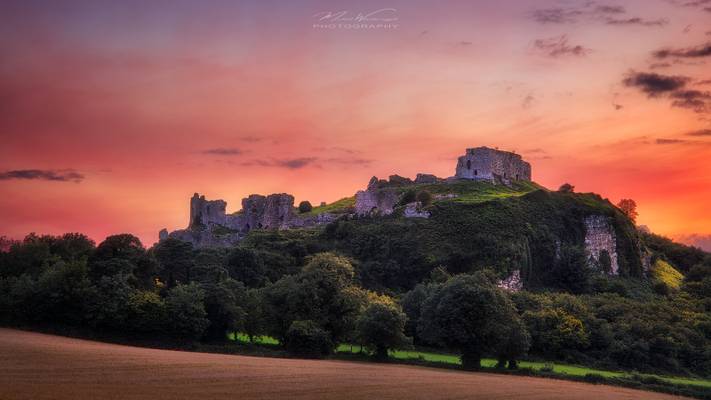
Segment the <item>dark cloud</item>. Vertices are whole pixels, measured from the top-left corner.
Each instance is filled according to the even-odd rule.
[[[263,140],[263,138],[255,136],[244,136],[240,138],[240,140],[250,143],[259,142]]]
[[[664,62],[662,63],[654,63],[649,65],[650,69],[659,69],[668,68],[672,66],[672,64]]]
[[[682,108],[690,109],[698,113],[704,113],[711,110],[711,92],[704,92],[697,90],[679,90],[672,93],[670,96],[673,99],[672,106]]]
[[[521,104],[522,108],[527,109],[533,106],[535,102],[535,97],[531,94],[527,94],[523,99]]]
[[[323,164],[359,165],[367,165],[371,164],[373,160],[362,158],[340,157],[333,157],[322,159],[315,157],[301,157],[297,158],[280,160],[275,159],[267,160],[260,159],[258,160],[252,160],[241,163],[240,165],[247,166],[276,167],[296,170],[310,166],[321,168]]]
[[[555,24],[572,23],[577,22],[578,18],[585,14],[582,10],[567,8],[549,8],[547,9],[537,9],[532,12],[532,18],[537,22],[544,24]]]
[[[369,165],[374,161],[370,159],[358,158],[330,158],[323,161],[328,163],[343,164],[359,165],[363,166],[365,165]]]
[[[40,180],[51,181],[72,182],[79,183],[85,178],[82,174],[70,169],[64,170],[44,170],[31,169],[27,170],[11,170],[0,173],[0,180],[11,180],[15,179],[20,180]]]
[[[669,23],[667,19],[648,20],[638,17],[633,17],[625,18],[626,11],[624,7],[615,5],[598,5],[593,1],[588,1],[580,4],[567,7],[557,7],[533,10],[530,15],[533,20],[539,23],[546,24],[556,24],[577,23],[582,20],[602,22],[611,25],[663,26]]]
[[[655,97],[673,92],[683,88],[692,79],[682,76],[671,76],[652,73],[636,72],[632,71],[625,77],[622,83],[628,87],[633,87],[637,88],[645,93],[650,97]]]
[[[707,113],[711,112],[711,92],[692,89],[687,89],[686,86],[692,79],[684,76],[676,76],[662,75],[655,73],[642,73],[631,71],[623,80],[624,85],[630,87],[634,87],[645,93],[650,97],[664,97],[668,98],[672,101],[671,106],[674,107],[688,109],[698,113]]]
[[[596,12],[604,14],[622,14],[626,12],[625,8],[621,6],[600,5],[595,8]]]
[[[663,59],[672,57],[677,58],[695,58],[706,57],[711,56],[711,42],[697,46],[688,48],[676,49],[663,49],[653,52],[653,56],[659,59]]]
[[[531,154],[545,154],[546,152],[546,151],[540,148],[534,148],[526,150],[525,149],[524,153]]]
[[[278,166],[284,167],[290,169],[299,169],[307,166],[314,163],[318,159],[314,157],[303,157],[301,158],[290,159],[284,160],[280,160],[276,162]]]
[[[213,149],[208,149],[203,151],[203,154],[213,155],[226,156],[234,156],[243,154],[243,151],[237,148],[211,148]]]
[[[704,33],[708,36],[711,36],[711,31],[708,31]]]
[[[686,142],[685,140],[677,139],[671,139],[661,138],[656,140],[655,144],[662,145],[680,144]]]
[[[699,80],[701,81],[697,81],[696,84],[701,85],[709,85],[711,84],[711,80]]]
[[[549,57],[554,58],[568,56],[584,56],[590,52],[590,50],[580,45],[570,45],[567,35],[562,35],[555,37],[535,40],[533,43],[533,47],[539,52]]]
[[[707,136],[711,137],[711,129],[700,129],[702,130],[697,130],[686,133],[687,136],[693,136],[698,137],[703,136]]]
[[[458,44],[461,46],[471,46],[473,43],[470,41],[460,41]]]
[[[667,19],[647,20],[637,17],[627,18],[622,19],[610,18],[606,19],[606,24],[611,25],[635,25],[652,27],[653,26],[662,26],[666,25],[669,21]]]

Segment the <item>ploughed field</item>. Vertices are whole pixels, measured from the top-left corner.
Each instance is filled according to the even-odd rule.
[[[281,399],[514,399],[672,399],[676,396],[615,387],[549,379],[442,370],[410,366],[325,360],[308,360],[269,358],[160,350],[110,344],[0,328],[0,399]]]

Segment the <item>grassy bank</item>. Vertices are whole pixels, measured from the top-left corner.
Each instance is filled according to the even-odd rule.
[[[682,377],[664,376],[649,374],[638,374],[634,372],[613,371],[591,368],[582,366],[533,361],[520,361],[519,366],[522,370],[526,370],[564,378],[575,378],[585,380],[594,380],[597,376],[607,379],[617,379],[638,381],[659,382],[675,385],[693,386],[711,389],[711,380]],[[390,358],[395,361],[433,364],[434,365],[440,364],[452,366],[460,366],[461,362],[458,355],[418,350],[396,350],[389,352]],[[341,344],[336,350],[337,355],[356,355],[361,354],[366,355],[364,349],[357,345]],[[278,340],[267,336],[254,337],[253,344],[265,346],[279,346]],[[228,338],[244,344],[250,344],[249,338],[243,334],[232,335]],[[482,359],[482,367],[488,369],[494,369],[497,361],[493,359]]]

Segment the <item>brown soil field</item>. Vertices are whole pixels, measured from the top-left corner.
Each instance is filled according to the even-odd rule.
[[[0,328],[0,400],[29,399],[157,399],[370,399],[548,399],[676,399],[680,397],[623,388],[549,379],[454,371],[412,366],[324,360],[305,360],[255,357],[161,350],[118,345]]]

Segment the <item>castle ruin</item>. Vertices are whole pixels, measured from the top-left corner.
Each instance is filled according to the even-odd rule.
[[[456,169],[455,177],[460,179],[479,180],[484,180],[492,182],[497,182],[508,183],[519,180],[527,181],[531,181],[531,167],[529,163],[523,160],[521,156],[514,153],[486,147],[467,148],[465,155],[459,157]]]
[[[196,193],[190,200],[190,218],[188,228],[169,232],[164,228],[159,234],[160,241],[170,237],[190,242],[199,247],[233,245],[243,238],[251,229],[283,229],[312,226],[328,223],[344,215],[387,215],[393,213],[400,201],[403,187],[413,185],[446,184],[463,179],[470,180],[482,180],[497,184],[510,184],[515,181],[531,181],[531,166],[515,153],[485,147],[467,148],[466,154],[458,159],[455,176],[445,179],[429,174],[419,173],[414,180],[396,175],[390,176],[388,180],[372,177],[367,188],[356,193],[354,207],[335,213],[328,212],[299,214],[294,206],[294,196],[284,193],[265,195],[252,194],[242,200],[242,209],[229,215],[226,211],[227,203],[223,200],[209,200]],[[419,203],[415,202],[404,206],[403,216],[407,218],[428,218],[430,213],[420,209]],[[438,195],[442,198],[452,198],[447,195]]]

